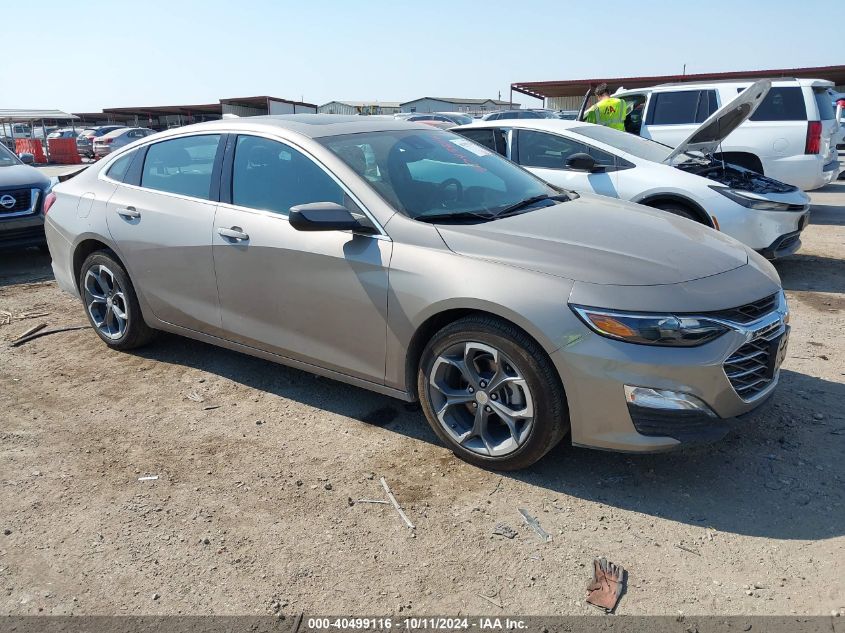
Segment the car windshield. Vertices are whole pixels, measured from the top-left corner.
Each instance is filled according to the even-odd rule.
[[[573,133],[604,143],[614,148],[636,157],[655,162],[663,162],[674,149],[661,143],[608,127],[595,125],[571,128]]]
[[[0,167],[12,166],[14,165],[21,164],[21,162],[12,152],[7,149],[4,145],[0,144]]]
[[[414,219],[430,217],[461,219],[471,214],[489,218],[496,214],[510,212],[539,200],[560,196],[560,192],[497,154],[463,137],[442,130],[394,130],[336,136],[320,139],[322,143],[360,175],[385,199],[399,211]]]

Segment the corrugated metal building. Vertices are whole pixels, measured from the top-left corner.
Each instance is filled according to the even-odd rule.
[[[520,104],[500,100],[490,99],[439,98],[435,97],[425,97],[402,103],[401,112],[417,112],[421,113],[442,112],[464,112],[470,114],[481,114],[494,111],[520,108]]]
[[[219,119],[225,114],[233,114],[244,117],[274,114],[316,113],[318,107],[314,104],[266,96],[219,99],[218,103],[205,104],[135,107],[106,108],[100,113],[77,113],[83,123],[96,125],[110,123],[149,127],[158,130],[190,124]]]
[[[324,114],[357,115],[391,115],[400,112],[400,102],[360,101],[332,101],[318,107],[317,112]]]

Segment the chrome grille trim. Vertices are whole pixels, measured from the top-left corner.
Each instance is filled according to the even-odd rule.
[[[751,402],[763,397],[773,389],[779,379],[779,371],[775,371],[772,377],[766,376],[772,353],[777,353],[770,349],[770,343],[786,333],[785,317],[789,313],[784,298],[779,293],[774,310],[745,326],[737,324],[732,327],[745,335],[746,341],[735,350],[723,364],[724,373],[738,396],[745,402]]]

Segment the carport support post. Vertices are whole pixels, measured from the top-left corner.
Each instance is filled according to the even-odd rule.
[[[50,162],[49,146],[47,140],[46,126],[45,125],[44,119],[41,119],[42,136],[44,141],[45,153],[48,162]]]

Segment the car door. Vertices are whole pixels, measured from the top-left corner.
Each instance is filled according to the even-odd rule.
[[[617,174],[615,159],[612,155],[565,136],[544,131],[525,129],[514,129],[515,137],[511,150],[511,159],[546,181],[558,186],[579,191],[591,192],[612,197],[618,197]],[[566,163],[568,158],[577,153],[585,153],[593,156],[597,165],[596,171],[588,172],[571,169]]]
[[[136,288],[157,318],[175,325],[207,333],[219,333],[220,319],[211,240],[219,179],[218,151],[223,137],[217,133],[185,136],[153,143],[134,152],[135,159],[107,203],[107,222],[109,230]]]
[[[640,135],[676,148],[682,142],[712,114],[719,108],[716,91],[707,89],[678,89],[680,90],[652,92],[647,103],[645,117],[640,129]]]
[[[297,232],[288,221],[288,210],[294,205],[317,202],[341,203],[361,218],[367,218],[349,192],[322,165],[292,145],[259,136],[239,135],[228,146],[219,208],[214,222],[213,249],[223,326],[230,340],[377,383],[384,383],[388,273],[392,243],[385,235],[363,235],[340,231]]]

